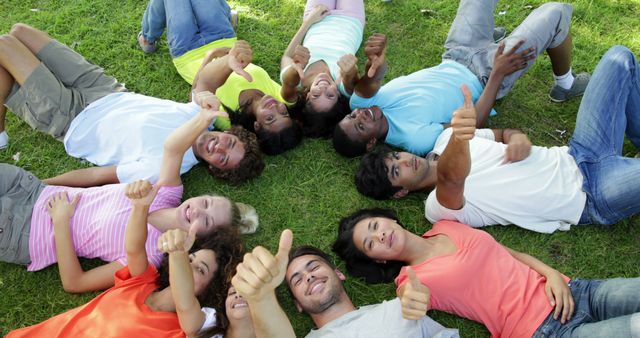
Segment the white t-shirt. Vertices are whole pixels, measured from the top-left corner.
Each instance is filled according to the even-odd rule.
[[[557,230],[569,230],[571,224],[578,224],[586,201],[586,195],[582,190],[583,177],[574,159],[568,152],[568,147],[546,147],[532,146],[530,156],[519,162],[503,164],[506,145],[495,141],[489,129],[477,131],[476,136],[470,142],[471,168],[470,173],[465,182],[464,192],[465,204],[460,210],[447,209],[438,202],[435,189],[430,193],[425,203],[425,216],[432,223],[441,220],[453,220],[475,227],[499,224],[503,225],[514,224],[527,229],[543,233],[551,233]],[[450,127],[438,137],[433,153],[441,155],[447,145],[452,134]]]
[[[90,104],[72,121],[63,141],[67,153],[74,157],[81,158],[100,166],[117,166],[117,177],[122,184],[141,179],[147,179],[153,182],[157,181],[162,158],[164,141],[175,129],[185,123],[199,112],[199,106],[194,103],[180,103],[128,92],[121,92],[108,95]],[[184,155],[180,173],[185,173],[198,162],[190,148]]]
[[[390,301],[384,301],[379,304],[364,306],[354,311],[348,313],[326,324],[321,328],[317,330],[312,330],[307,334],[306,338],[324,338],[333,337],[337,338],[360,337],[364,338],[377,337],[381,337],[444,338],[459,338],[458,330],[454,329],[447,329],[426,315],[419,320],[407,320],[402,317],[401,303],[398,297]]]

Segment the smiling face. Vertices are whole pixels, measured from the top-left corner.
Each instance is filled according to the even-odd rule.
[[[188,230],[194,227],[199,235],[205,235],[210,233],[217,228],[225,226],[230,226],[232,221],[232,206],[230,201],[226,198],[219,196],[205,196],[192,197],[184,201],[176,210],[176,214],[178,222],[183,229]]]
[[[344,275],[338,271],[334,269],[321,258],[314,255],[304,255],[295,258],[289,263],[285,278],[296,302],[299,311],[303,311],[309,314],[320,314],[339,301],[341,295],[344,291],[341,281],[345,279]]]
[[[244,157],[245,151],[245,146],[243,142],[239,140],[237,136],[229,133],[213,131],[214,132],[204,132],[197,138],[192,147],[194,153],[196,157],[206,162],[210,165],[222,170],[236,168]]]
[[[225,303],[225,308],[227,316],[230,322],[234,323],[233,322],[245,319],[250,319],[250,313],[247,301],[239,294],[238,294],[233,286],[231,286],[228,291],[227,297]]]
[[[435,162],[406,152],[390,152],[388,157],[384,160],[387,170],[387,176],[391,184],[396,187],[401,187],[409,191],[415,191],[424,189],[434,184],[437,177],[435,167]]]
[[[269,95],[265,95],[259,100],[254,100],[252,103],[252,107],[256,120],[254,127],[255,131],[263,129],[270,132],[277,133],[286,128],[290,127],[293,122],[289,114],[286,106]]]
[[[369,108],[357,108],[343,118],[339,123],[340,129],[341,127],[350,139],[364,143],[368,143],[371,139],[378,138],[382,131],[384,123],[383,122],[384,117],[380,108],[376,106]]]
[[[306,97],[307,102],[311,105],[314,111],[319,112],[325,112],[330,110],[338,101],[339,93],[336,83],[330,75],[325,73],[319,73],[315,78],[309,88],[309,91]]]
[[[399,225],[395,220],[384,217],[371,217],[360,220],[354,227],[353,232],[353,242],[356,248],[370,258],[378,261],[397,260],[404,247],[406,239],[406,230]]]
[[[195,293],[197,296],[208,286],[218,269],[215,252],[207,249],[203,249],[190,254],[189,257],[190,264],[193,272]]]

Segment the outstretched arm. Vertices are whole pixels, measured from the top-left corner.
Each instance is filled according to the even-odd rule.
[[[300,27],[289,43],[284,52],[281,62],[281,72],[287,67],[294,65],[294,58],[296,47],[301,46],[305,36],[312,25],[320,21],[330,13],[328,8],[323,5],[316,5],[311,12],[303,21]]]
[[[437,170],[437,175],[436,196],[439,203],[446,208],[456,210],[462,208],[464,201],[464,187],[465,181],[470,172],[471,162],[469,148],[469,142],[474,136],[476,128],[476,113],[473,106],[471,93],[464,84],[461,89],[464,96],[464,105],[453,113],[451,122],[452,134],[446,147],[438,161]]]
[[[164,145],[163,156],[159,176],[158,185],[176,186],[181,184],[180,174],[180,170],[185,152],[190,148],[200,134],[211,124],[213,120],[219,116],[228,116],[227,113],[219,111],[220,104],[216,96],[207,91],[196,93],[196,102],[202,106],[201,111],[191,119],[173,131],[165,141]]]
[[[75,170],[50,178],[43,180],[44,183],[48,185],[53,185],[73,187],[90,187],[119,183],[119,180],[117,176],[116,166],[107,166],[103,167],[92,167]]]
[[[386,52],[386,37],[384,34],[376,33],[367,39],[365,46],[365,53],[367,57],[367,61],[365,67],[365,71],[363,75],[358,81],[354,88],[355,93],[362,98],[369,98],[374,96],[379,90],[387,68],[386,60],[385,56]]]
[[[517,49],[521,47],[525,41],[521,40],[507,52],[503,54],[505,46],[504,42],[501,43],[496,52],[494,60],[493,67],[486,85],[481,95],[476,102],[475,106],[477,113],[477,127],[482,127],[486,122],[492,109],[495,104],[496,97],[501,84],[506,76],[527,66],[527,62],[535,57],[534,53],[534,48],[530,48],[520,53],[515,53]]]
[[[114,273],[119,269],[123,267],[119,262],[112,262],[92,269],[87,271],[83,270],[78,259],[73,243],[70,227],[70,221],[75,211],[75,208],[80,198],[80,194],[76,194],[70,202],[66,192],[60,192],[51,196],[47,204],[49,215],[51,216],[54,228],[54,236],[56,247],[56,256],[58,263],[59,272],[64,290],[71,293],[79,293],[106,289],[114,284]]]
[[[252,62],[252,50],[250,46],[246,41],[238,40],[228,54],[216,59],[202,67],[198,73],[197,78],[194,82],[193,89],[196,93],[203,91],[207,91],[215,93],[216,89],[224,84],[233,71],[251,82],[252,78],[244,69],[248,64]]]
[[[130,183],[125,188],[125,194],[130,200],[132,204],[132,209],[126,226],[125,237],[125,248],[127,256],[127,262],[130,274],[134,277],[145,272],[148,266],[148,260],[145,247],[148,232],[147,229],[147,218],[149,209],[156,195],[159,186],[154,187],[147,181],[142,180]]]
[[[341,57],[338,62],[338,66],[340,67],[340,71],[342,82],[344,86],[345,91],[349,94],[353,93],[355,87],[359,80],[357,65],[357,58],[352,54],[346,54]]]
[[[192,90],[195,90],[196,84],[198,83],[200,74],[204,67],[206,67],[211,61],[215,59],[220,58],[228,54],[231,48],[225,47],[216,48],[206,53],[198,70],[194,78],[192,86]],[[191,94],[190,99],[191,101]]]
[[[280,239],[278,253],[274,256],[265,248],[258,246],[250,253],[245,255],[243,262],[237,266],[237,272],[232,281],[234,288],[248,301],[256,337],[281,337],[285,338],[296,337],[291,324],[276,298],[275,289],[283,282],[288,261],[288,256],[292,243],[292,232],[287,229],[282,232]]]
[[[189,260],[189,251],[195,240],[195,230],[189,233],[180,229],[174,229],[166,232],[158,239],[158,249],[162,252],[169,253],[169,276],[172,294],[181,328],[185,333],[187,337],[195,337],[202,327],[205,320],[205,316],[195,295],[195,289],[192,269]]]

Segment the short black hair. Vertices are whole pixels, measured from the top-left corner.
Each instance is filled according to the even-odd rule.
[[[296,248],[290,251],[289,256],[289,261],[288,265],[296,258],[307,255],[314,255],[319,257],[329,265],[332,269],[336,269],[336,267],[327,253],[316,247],[308,245],[304,245]]]
[[[336,102],[333,107],[326,111],[320,112],[314,109],[310,102],[307,100],[302,109],[300,116],[300,120],[303,125],[303,132],[306,137],[319,138],[328,138],[331,134],[334,128],[339,121],[350,112],[349,103],[348,99],[340,94]]]
[[[333,244],[332,249],[345,263],[347,271],[354,276],[364,278],[365,282],[371,284],[391,282],[398,274],[404,263],[399,261],[388,261],[385,263],[379,263],[368,257],[357,248],[353,240],[353,233],[355,225],[362,220],[371,217],[382,217],[394,220],[403,227],[404,227],[398,219],[394,211],[389,209],[375,208],[370,209],[362,209],[352,214],[347,216],[340,221],[338,229],[338,236],[336,240]]]
[[[367,149],[367,143],[358,141],[351,140],[338,122],[334,129],[333,136],[333,145],[335,150],[341,155],[345,157],[352,158],[359,156],[365,153]]]
[[[385,161],[392,152],[391,148],[385,146],[381,146],[363,156],[361,160],[359,168],[355,176],[355,181],[357,189],[363,195],[379,200],[389,199],[396,193],[402,189],[402,187],[392,185],[388,178],[388,170]]]

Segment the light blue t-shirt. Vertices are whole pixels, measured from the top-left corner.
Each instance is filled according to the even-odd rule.
[[[414,154],[423,156],[433,149],[436,139],[443,130],[443,123],[450,123],[453,112],[464,104],[464,99],[460,88],[462,84],[467,84],[472,94],[474,102],[478,99],[483,90],[483,86],[474,74],[464,66],[454,61],[444,61],[437,66],[421,70],[406,76],[399,77],[382,86],[372,98],[363,98],[354,93],[350,100],[351,109],[376,106],[380,107],[388,122],[389,127],[385,142],[389,144],[406,150]],[[491,115],[495,115],[495,111],[491,110]]]
[[[304,38],[303,45],[310,50],[310,58],[307,67],[316,62],[322,60],[326,63],[330,70],[331,75],[338,85],[338,88],[344,96],[349,97],[340,78],[340,69],[337,63],[342,56],[348,54],[355,54],[359,48],[363,38],[363,26],[360,20],[350,16],[334,15],[330,15],[311,26]]]
[[[116,166],[117,177],[122,184],[141,179],[147,179],[154,183],[158,179],[165,140],[173,131],[196,115],[201,108],[195,103],[180,103],[128,92],[110,94],[90,104],[72,121],[63,141],[67,153],[71,156],[83,159],[100,166]],[[180,173],[185,173],[198,162],[191,148],[184,155]]]

